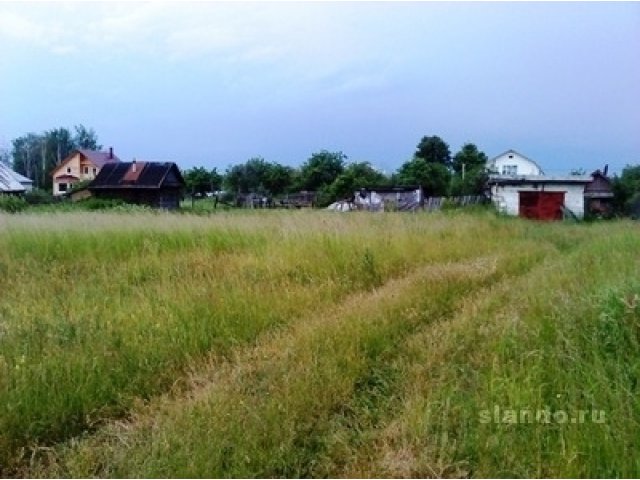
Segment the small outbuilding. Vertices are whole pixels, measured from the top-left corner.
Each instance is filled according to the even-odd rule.
[[[537,175],[517,176],[491,175],[488,182],[491,192],[491,198],[498,209],[506,214],[541,220],[561,220],[566,217],[582,218],[584,215],[585,193],[585,186],[591,182],[591,176],[549,176]]]
[[[423,191],[420,186],[373,186],[375,187],[363,188],[354,193],[353,200],[356,208],[360,210],[377,211],[413,211],[422,206],[424,200]]]
[[[597,170],[591,174],[592,180],[586,186],[584,191],[585,205],[585,214],[595,217],[610,217],[613,213],[613,190],[611,182],[607,175],[608,166],[605,166],[603,171]]]
[[[354,193],[351,197],[333,203],[326,209],[334,211],[346,211],[361,210],[377,212],[390,211],[414,211],[424,205],[423,189],[419,186],[381,186],[377,187],[362,188]]]
[[[33,181],[30,179],[14,171],[2,162],[0,162],[0,193],[15,194],[22,194],[31,191],[33,187]]]
[[[610,213],[613,194],[610,181],[607,177],[607,166],[602,173],[599,169],[590,175],[546,176],[538,163],[513,150],[509,150],[487,162],[489,196],[498,209],[506,214],[541,220],[560,220],[564,218],[582,218],[586,215],[600,214],[605,215]]]
[[[155,208],[174,209],[178,208],[181,200],[185,182],[179,169],[174,162],[149,162],[135,160],[131,162],[106,163],[87,188],[95,198],[119,199],[131,204],[147,205]]]

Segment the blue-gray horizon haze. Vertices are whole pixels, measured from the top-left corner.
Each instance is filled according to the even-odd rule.
[[[525,3],[445,2],[309,2],[257,3],[188,2],[62,3],[1,2],[0,13],[0,147],[9,148],[12,139],[27,133],[81,124],[94,129],[104,147],[112,146],[122,160],[138,159],[175,161],[183,168],[199,166],[221,170],[256,156],[291,166],[301,165],[314,151],[343,151],[350,161],[366,161],[389,174],[412,156],[419,141],[424,135],[440,135],[455,153],[465,142],[473,142],[490,157],[512,148],[540,163],[547,172],[560,173],[580,168],[590,171],[608,164],[613,172],[640,161],[640,3],[542,2]]]

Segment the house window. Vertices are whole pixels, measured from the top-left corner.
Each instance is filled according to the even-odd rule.
[[[84,169],[84,173],[87,174],[89,173],[89,167],[85,166]]]
[[[517,165],[503,165],[502,168],[502,175],[514,176],[517,175]]]
[[[69,166],[67,169],[67,173],[71,173],[71,169]]]
[[[96,175],[97,171],[95,167],[93,169],[93,175]]]
[[[65,183],[59,183],[58,186],[58,190],[61,192],[66,192],[67,190],[67,184]]]

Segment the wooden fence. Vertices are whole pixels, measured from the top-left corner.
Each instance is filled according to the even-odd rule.
[[[490,202],[487,197],[480,195],[474,196],[466,196],[444,197],[426,197],[423,202],[423,205],[418,207],[428,211],[440,210],[445,206],[456,206],[460,207],[464,206],[484,204]]]

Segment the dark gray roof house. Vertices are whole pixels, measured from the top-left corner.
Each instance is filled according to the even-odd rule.
[[[134,161],[129,162],[105,163],[96,177],[87,187],[93,196],[100,198],[120,199],[128,203],[146,205],[157,208],[173,209],[178,208],[185,182],[179,169],[175,163],[171,162]]]

